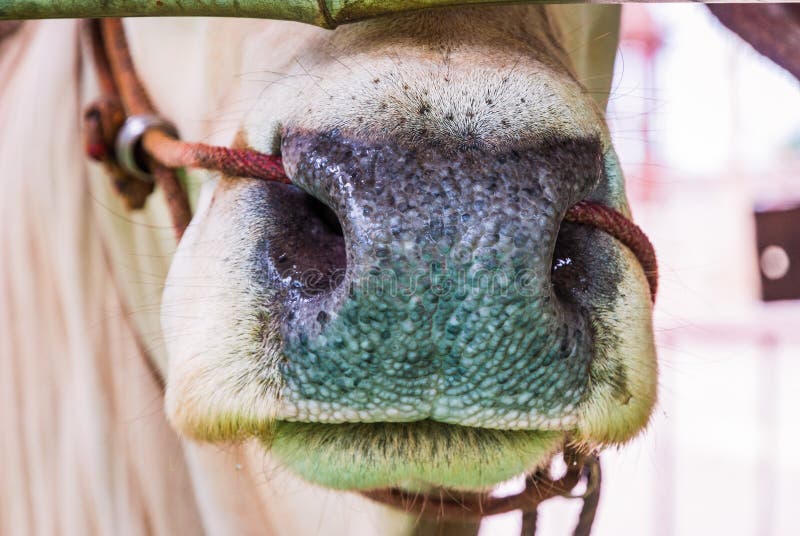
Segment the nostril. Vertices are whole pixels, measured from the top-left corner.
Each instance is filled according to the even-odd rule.
[[[585,256],[590,253],[581,245],[581,232],[575,224],[564,222],[557,236],[551,268],[551,280],[555,295],[564,302],[574,302],[579,294],[585,293],[589,286],[589,280]]]
[[[344,277],[347,266],[345,241],[341,223],[335,212],[319,200],[295,186],[273,184],[269,186],[269,198],[277,219],[268,223],[269,229],[267,245],[267,263],[271,265],[277,284],[305,297],[327,294],[339,286]]]
[[[306,194],[306,202],[310,213],[317,217],[320,221],[324,223],[331,232],[340,236],[343,237],[343,233],[341,223],[335,212],[319,200],[308,194]]]
[[[607,205],[583,201],[576,204],[567,211],[556,239],[551,270],[551,280],[555,295],[565,301],[585,301],[587,294],[598,296],[602,294],[608,297],[616,294],[618,281],[613,280],[624,270],[619,268],[613,269],[613,265],[622,261],[613,254],[620,242],[637,259],[650,288],[651,299],[655,302],[658,280],[658,267],[652,244],[642,230],[623,214]]]

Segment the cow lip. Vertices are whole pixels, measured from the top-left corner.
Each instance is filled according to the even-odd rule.
[[[406,423],[353,423],[333,424],[277,422],[268,437],[263,438],[264,443],[278,460],[307,480],[335,489],[366,490],[397,488],[412,490],[429,489],[433,487],[466,491],[487,490],[504,481],[544,466],[565,443],[566,432],[533,430],[497,430],[465,427],[425,420]]]

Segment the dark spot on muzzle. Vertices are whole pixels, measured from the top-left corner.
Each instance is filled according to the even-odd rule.
[[[562,220],[569,206],[592,195],[603,177],[602,149],[597,139],[554,139],[498,154],[473,150],[450,154],[431,148],[350,140],[337,133],[288,132],[282,142],[283,159],[294,186],[269,185],[269,210],[281,223],[269,225],[262,260],[272,289],[287,360],[282,371],[290,396],[322,407],[351,409],[364,420],[412,420],[422,418],[482,426],[500,414],[556,419],[579,403],[585,392],[592,353],[592,329],[579,296],[588,286],[584,263],[578,262],[574,239],[564,241],[566,254],[555,251]]]

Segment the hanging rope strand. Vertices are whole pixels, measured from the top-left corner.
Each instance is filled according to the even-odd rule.
[[[121,19],[104,19],[100,22],[104,46],[112,76],[116,82],[116,87],[127,116],[157,115],[149,97],[138,77],[129,51],[123,25]],[[192,217],[188,196],[181,184],[174,169],[164,165],[151,155],[150,162],[147,163],[157,183],[163,190],[169,210],[177,240],[181,238]]]
[[[191,167],[217,171],[230,176],[289,182],[285,175],[280,157],[259,153],[254,151],[211,146],[199,143],[186,143],[157,128],[150,128],[143,133],[141,143],[149,159],[148,166],[166,196],[177,238],[181,237],[191,218],[191,212],[188,198],[174,170],[178,168]],[[104,19],[99,23],[102,31],[102,42],[108,62],[98,61],[97,65],[102,89],[106,91],[113,87],[118,94],[128,116],[159,116],[136,72],[125,35],[124,27],[120,19]],[[109,79],[116,82],[113,86],[107,83]],[[95,51],[95,57],[102,56]]]

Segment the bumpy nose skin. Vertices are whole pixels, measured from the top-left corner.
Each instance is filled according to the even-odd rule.
[[[311,288],[300,269],[288,277],[281,267],[289,263],[323,275],[336,272],[328,255],[319,267],[307,258],[310,248],[290,247],[301,241],[302,223],[267,235],[265,263],[272,280],[284,343],[282,419],[316,422],[407,421],[426,419],[461,425],[508,429],[561,428],[574,424],[575,409],[587,393],[593,334],[586,315],[576,305],[562,301],[552,287],[553,253],[562,217],[570,206],[594,192],[603,174],[601,148],[597,140],[553,140],[496,155],[474,148],[451,154],[432,148],[408,149],[388,143],[373,144],[345,139],[337,133],[289,132],[285,133],[282,146],[284,162],[293,182],[331,209],[341,223],[343,238],[336,247],[327,233],[318,246],[344,250],[335,282]]]

